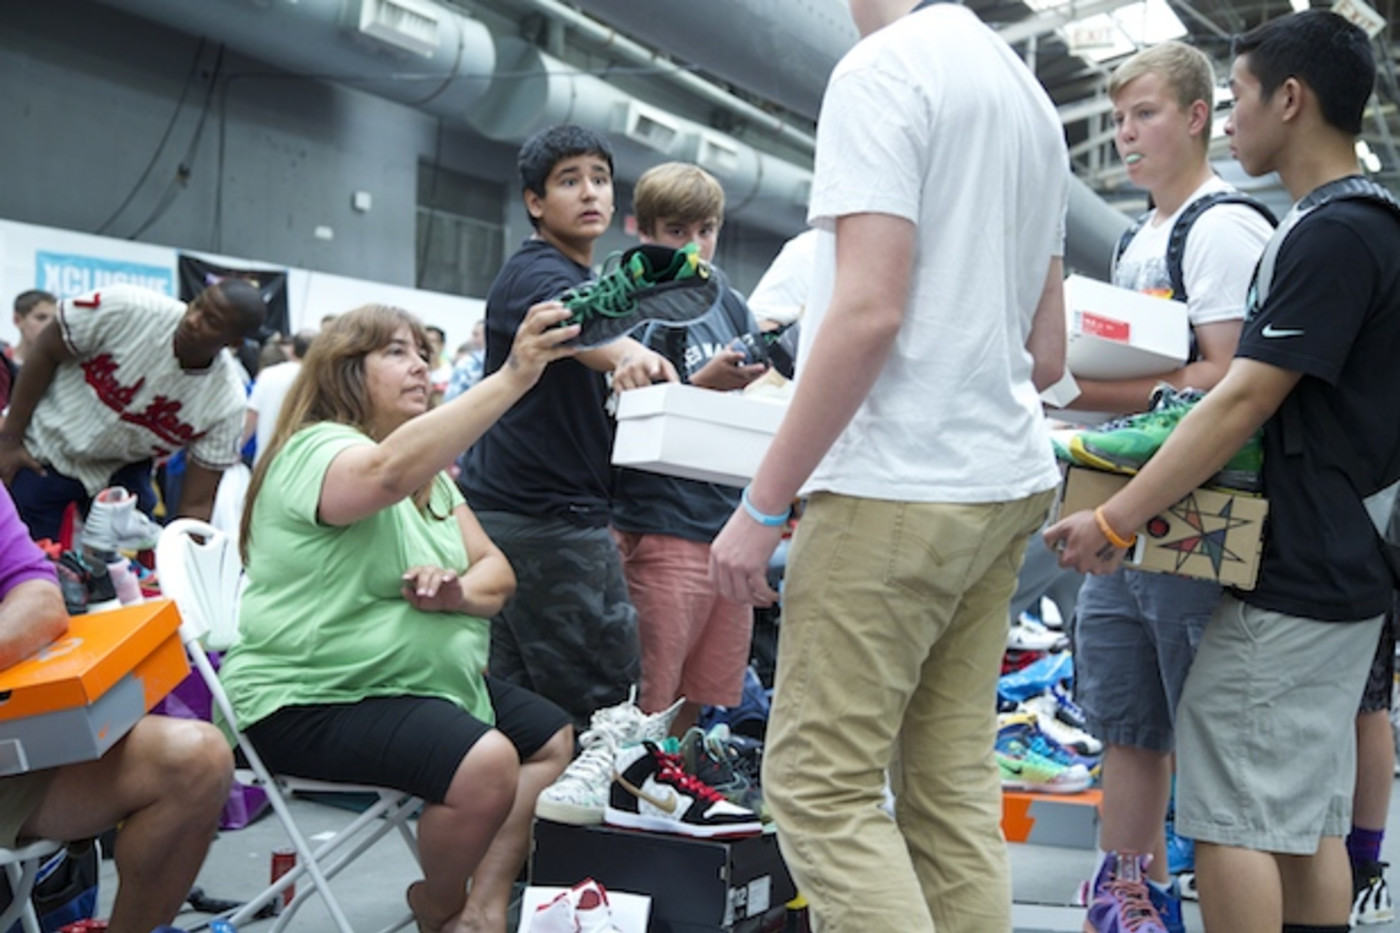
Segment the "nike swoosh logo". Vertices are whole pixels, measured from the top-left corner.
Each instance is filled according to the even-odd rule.
[[[1266,338],[1275,338],[1299,336],[1304,334],[1304,329],[1278,328],[1271,323],[1265,325],[1261,330],[1261,335]]]
[[[1013,765],[1009,763],[1002,765],[1007,771],[1015,775],[1020,775],[1023,770],[1023,765],[1019,764]]]
[[[660,810],[670,814],[675,814],[678,805],[677,796],[674,790],[668,790],[668,796],[665,800],[634,785],[619,774],[615,780],[630,793]]]

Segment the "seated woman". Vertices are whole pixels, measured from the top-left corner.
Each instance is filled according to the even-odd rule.
[[[423,933],[504,932],[510,889],[525,859],[535,798],[568,764],[574,747],[570,719],[560,708],[526,690],[485,676],[491,618],[515,589],[514,573],[442,470],[534,385],[549,362],[574,352],[562,346],[579,328],[552,328],[569,314],[560,304],[537,305],[523,321],[506,365],[453,401],[429,411],[429,372],[423,326],[406,312],[372,304],[336,318],[313,342],[248,489],[241,541],[249,581],[241,603],[240,642],[227,654],[221,674],[239,722],[270,768],[282,774],[397,788],[427,801],[417,828],[424,879],[409,887],[407,898]]]

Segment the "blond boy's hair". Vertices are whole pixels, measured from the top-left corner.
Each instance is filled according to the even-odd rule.
[[[639,232],[653,236],[656,223],[664,219],[688,224],[711,219],[722,224],[725,199],[723,189],[715,177],[697,165],[681,162],[667,162],[649,169],[639,178],[634,189],[634,208]]]
[[[1214,73],[1209,58],[1199,50],[1178,41],[1172,40],[1145,49],[1129,57],[1113,71],[1108,86],[1109,99],[1116,99],[1123,88],[1136,79],[1147,74],[1156,74],[1162,78],[1175,95],[1178,104],[1184,113],[1197,99],[1207,104],[1207,119],[1200,141],[1203,148],[1209,146],[1214,106]]]

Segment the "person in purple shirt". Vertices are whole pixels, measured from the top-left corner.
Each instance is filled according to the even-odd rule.
[[[146,716],[100,759],[0,778],[0,846],[12,848],[38,838],[68,841],[87,839],[121,823],[114,851],[120,883],[107,929],[112,933],[145,933],[172,920],[187,898],[214,835],[234,771],[231,751],[219,731],[206,722]],[[68,616],[53,567],[30,537],[7,490],[0,486],[0,671],[10,668],[65,634]]]

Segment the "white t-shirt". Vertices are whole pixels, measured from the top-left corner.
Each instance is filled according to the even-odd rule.
[[[760,321],[767,320],[782,324],[792,323],[801,317],[807,303],[816,255],[817,230],[809,229],[787,241],[748,297],[747,303],[755,318]]]
[[[130,285],[109,285],[90,293],[60,302],[57,319],[64,341],[77,358],[58,365],[52,383],[36,407],[25,439],[30,452],[63,474],[81,481],[91,495],[101,491],[118,468],[148,458],[166,456],[184,447],[193,462],[219,472],[237,462],[246,396],[229,352],[222,349],[208,369],[183,371],[173,351],[173,336],[186,305],[160,293]]]
[[[248,397],[247,407],[258,414],[256,429],[255,462],[261,458],[271,440],[281,408],[290,387],[302,365],[297,361],[286,361],[259,371]]]
[[[1186,284],[1188,319],[1193,326],[1243,319],[1246,295],[1255,265],[1274,229],[1254,208],[1238,204],[1220,204],[1199,215],[1189,231],[1182,260],[1182,277]],[[1193,192],[1176,212],[1162,221],[1155,212],[1135,235],[1115,265],[1113,279],[1118,286],[1163,297],[1171,298],[1171,284],[1166,258],[1169,236],[1177,219],[1190,203],[1216,191],[1235,191],[1229,184],[1215,175]]]
[[[1010,501],[1052,488],[1059,479],[1026,345],[1051,258],[1062,254],[1070,169],[1060,121],[1043,89],[1003,40],[964,7],[940,4],[919,10],[862,40],[836,67],[822,103],[809,222],[819,228],[817,258],[799,358],[806,360],[831,298],[835,260],[834,220],[844,215],[875,212],[905,218],[918,225],[918,243],[906,314],[891,354],[871,391],[803,489],[890,500],[960,502]],[[810,378],[841,378],[840,372],[820,372]]]

